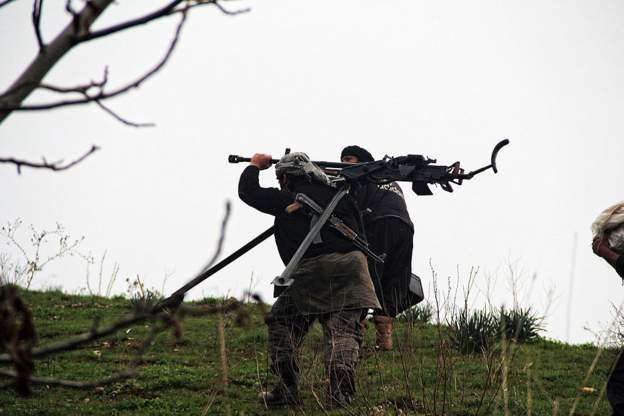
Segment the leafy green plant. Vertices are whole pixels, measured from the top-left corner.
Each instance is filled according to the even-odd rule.
[[[461,354],[469,354],[480,353],[489,350],[497,340],[498,326],[498,322],[494,315],[486,310],[477,310],[469,311],[466,307],[456,314],[452,316],[448,325],[450,330],[449,335],[452,344]]]
[[[534,311],[529,307],[525,309],[521,308],[515,308],[507,310],[503,305],[496,316],[498,324],[500,338],[503,336],[507,339],[522,343],[529,342],[533,342],[539,339],[539,333],[543,331],[543,318],[536,315]]]

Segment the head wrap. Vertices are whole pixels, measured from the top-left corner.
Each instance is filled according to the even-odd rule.
[[[315,181],[330,186],[331,184],[329,177],[316,165],[310,161],[308,155],[302,152],[293,152],[283,156],[275,166],[276,174],[278,178],[284,174],[303,177],[307,178],[308,181]]]
[[[375,160],[371,154],[365,149],[356,145],[352,145],[344,148],[341,154],[341,160],[345,156],[354,156],[358,158],[358,162],[361,163],[367,162],[371,162]]]

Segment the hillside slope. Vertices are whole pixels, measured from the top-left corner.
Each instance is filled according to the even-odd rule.
[[[235,314],[186,317],[182,323],[183,339],[177,342],[171,331],[160,334],[142,358],[137,376],[98,388],[78,389],[37,384],[31,397],[18,397],[8,378],[2,378],[3,387],[0,391],[0,415],[251,415],[270,414],[437,415],[484,415],[497,414],[524,415],[568,415],[574,405],[576,415],[608,415],[609,407],[604,398],[604,387],[610,366],[617,352],[607,349],[597,356],[598,349],[592,345],[572,346],[545,340],[527,345],[507,344],[508,348],[498,347],[495,353],[469,356],[458,355],[449,345],[445,327],[404,321],[399,323],[395,338],[396,350],[391,352],[377,352],[371,347],[374,334],[372,326],[367,329],[363,356],[357,372],[357,399],[352,408],[333,410],[325,409],[326,381],[323,370],[321,328],[316,325],[305,341],[301,354],[303,408],[267,410],[256,400],[257,394],[270,376],[267,371],[266,334],[261,309],[253,304],[245,304],[244,326],[237,322]],[[22,296],[31,307],[41,346],[88,331],[97,317],[102,325],[124,316],[130,311],[129,300],[65,295],[59,292],[22,292]],[[153,323],[134,326],[75,350],[36,361],[34,376],[72,380],[86,380],[106,377],[127,368]],[[221,333],[226,347],[221,349]],[[217,300],[207,300],[202,303],[213,303]],[[220,322],[225,330],[219,331]]]

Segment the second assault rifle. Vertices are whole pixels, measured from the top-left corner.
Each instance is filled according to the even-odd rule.
[[[490,164],[476,170],[466,173],[459,161],[447,166],[434,164],[438,161],[424,156],[411,154],[405,156],[391,157],[387,156],[380,160],[366,163],[350,164],[336,162],[312,161],[330,175],[334,176],[340,181],[345,181],[351,185],[369,183],[384,184],[396,181],[412,182],[412,190],[418,195],[433,195],[429,184],[438,184],[444,190],[448,192],[454,192],[451,184],[462,185],[463,181],[471,179],[478,174],[490,169],[497,173],[498,171],[496,163],[497,156],[502,147],[508,144],[510,140],[506,139],[499,142],[492,151]],[[231,163],[249,162],[252,158],[230,155],[227,160]],[[272,159],[270,163],[275,164],[280,159]]]

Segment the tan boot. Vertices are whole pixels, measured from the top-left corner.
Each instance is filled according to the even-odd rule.
[[[375,325],[376,331],[376,346],[379,350],[388,351],[392,350],[393,346],[392,336],[393,326],[393,318],[387,316],[375,315],[373,319]]]
[[[365,331],[368,327],[369,326],[368,321],[367,319],[364,319],[360,321],[360,326],[361,324],[362,331]]]

